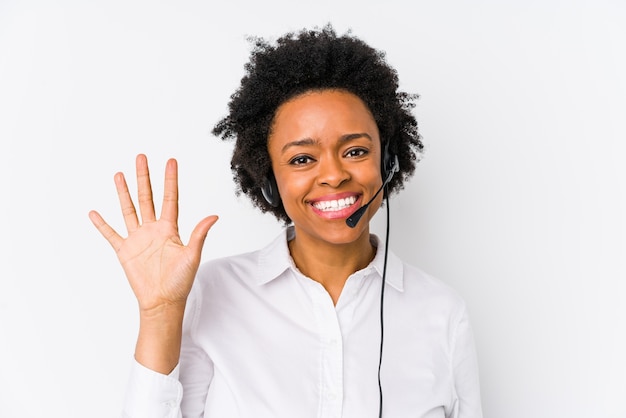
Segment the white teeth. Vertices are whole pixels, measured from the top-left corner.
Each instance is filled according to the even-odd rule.
[[[322,211],[335,211],[344,209],[352,205],[356,202],[356,197],[352,196],[344,199],[333,200],[327,201],[321,201],[314,203],[314,207]]]

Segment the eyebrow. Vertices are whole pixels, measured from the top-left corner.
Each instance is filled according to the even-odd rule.
[[[288,143],[283,146],[281,152],[283,153],[290,148],[296,146],[307,146],[314,145],[320,141],[318,141],[308,137],[297,140]],[[372,137],[367,133],[364,132],[360,133],[354,133],[346,134],[342,135],[339,139],[340,142],[347,142],[356,139],[364,137],[372,141]]]

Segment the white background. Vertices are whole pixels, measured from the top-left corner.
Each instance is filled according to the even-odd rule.
[[[196,221],[213,212],[221,216],[206,242],[204,259],[255,249],[272,239],[282,228],[275,220],[254,210],[244,198],[236,198],[229,168],[231,145],[211,137],[210,129],[226,112],[226,103],[239,82],[249,50],[246,35],[274,38],[286,31],[332,22],[340,33],[349,28],[373,46],[386,51],[389,63],[397,68],[403,90],[421,94],[415,110],[427,150],[413,180],[391,203],[391,247],[398,255],[456,287],[468,303],[478,343],[485,418],[626,418],[626,186],[626,124],[626,3],[618,0],[526,1],[289,1],[170,1],[0,1],[0,417],[118,417],[137,330],[137,306],[112,250],[87,219],[88,210],[97,208],[114,227],[123,227],[112,179],[115,171],[125,171],[132,181],[135,154],[147,153],[159,196],[164,162],[174,156],[180,163],[182,236],[186,239]],[[374,230],[384,234],[383,210],[374,220]]]

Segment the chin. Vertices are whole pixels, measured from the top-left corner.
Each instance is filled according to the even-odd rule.
[[[366,233],[369,241],[369,225],[366,219],[362,219],[354,228],[351,228],[346,225],[345,218],[341,218],[326,222],[323,226],[316,225],[305,228],[295,226],[296,230],[296,237],[298,233],[307,235],[314,239],[320,240],[333,245],[344,245],[353,243],[357,241]]]

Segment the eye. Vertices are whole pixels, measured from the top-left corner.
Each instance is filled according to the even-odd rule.
[[[291,165],[304,165],[314,161],[310,156],[304,155],[298,155],[290,160],[289,163]]]
[[[363,156],[368,154],[370,150],[363,148],[351,148],[346,152],[345,156],[348,157],[354,158]]]

